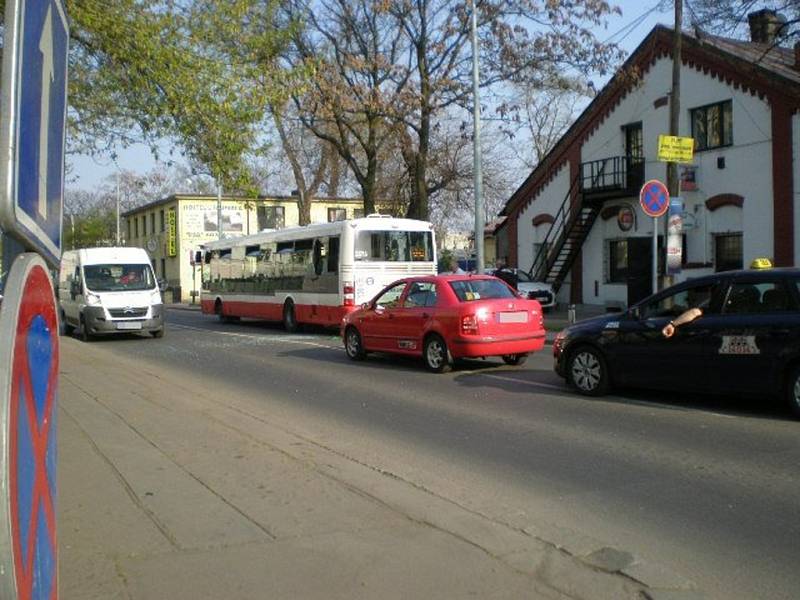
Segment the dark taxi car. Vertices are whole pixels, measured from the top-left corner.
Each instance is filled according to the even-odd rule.
[[[466,274],[408,278],[392,283],[371,301],[345,317],[342,323],[342,335],[347,355],[353,360],[361,360],[371,351],[422,357],[428,369],[435,372],[448,372],[454,359],[498,356],[509,365],[522,365],[530,353],[541,349],[546,341],[540,302],[522,297],[504,282],[492,276]]]
[[[621,386],[725,394],[784,396],[795,416],[800,417],[800,268],[722,272],[690,280],[671,287],[640,302],[627,311],[578,322],[559,333],[554,342],[555,371],[582,394],[599,396],[613,386]],[[700,307],[704,313],[697,320],[677,326],[673,336],[667,339],[661,330],[686,309]]]

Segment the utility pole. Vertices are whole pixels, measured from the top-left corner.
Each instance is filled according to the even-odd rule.
[[[682,0],[674,0],[674,26],[673,49],[672,80],[670,97],[669,136],[679,136],[680,102],[680,73],[682,61],[682,15],[683,11]],[[680,197],[680,184],[678,174],[678,162],[667,162],[667,187],[671,197]],[[666,254],[665,254],[664,269],[662,284],[662,288],[666,287],[671,284],[672,277],[668,274]],[[664,218],[663,243],[663,252],[666,253],[668,234],[669,218]]]
[[[481,274],[484,269],[484,233],[485,221],[482,192],[480,118],[479,75],[479,51],[477,33],[477,13],[476,0],[472,0],[471,30],[473,61],[473,111],[474,133],[473,146],[474,154],[475,231],[476,271]]]

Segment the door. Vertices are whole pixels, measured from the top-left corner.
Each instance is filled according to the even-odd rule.
[[[775,384],[780,382],[785,352],[790,350],[797,342],[797,332],[800,328],[800,314],[794,294],[782,278],[761,280],[736,280],[730,286],[721,313],[714,321],[709,341],[707,362],[714,391],[725,393],[763,394],[767,391],[774,391]]]
[[[719,301],[719,285],[706,282],[698,284],[686,283],[668,290],[621,319],[618,326],[618,341],[609,351],[611,365],[620,383],[636,386],[663,389],[678,389],[696,391],[706,391],[708,387],[707,366],[704,359],[709,335],[711,318],[716,314]],[[662,332],[664,326],[690,308],[701,308],[703,315],[695,321],[678,327],[672,337],[666,338]]]
[[[385,289],[373,302],[359,325],[361,330],[364,347],[369,350],[395,351],[397,347],[397,339],[398,333],[396,325],[401,296],[406,287],[406,282],[399,282]]]
[[[394,326],[397,333],[397,345],[399,351],[411,354],[421,354],[422,350],[423,336],[434,314],[437,298],[436,285],[431,281],[411,282],[401,308],[395,309],[395,321]]]
[[[627,298],[628,306],[632,306],[653,293],[652,286],[652,238],[636,238],[627,238]]]

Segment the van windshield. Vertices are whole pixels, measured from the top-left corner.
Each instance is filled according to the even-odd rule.
[[[150,264],[98,264],[96,265],[85,265],[83,268],[86,287],[92,291],[98,292],[121,291],[149,290],[155,288],[155,281]]]

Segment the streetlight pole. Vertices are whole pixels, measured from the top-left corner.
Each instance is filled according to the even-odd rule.
[[[116,177],[116,245],[119,246],[121,241],[120,228],[120,181],[119,170],[117,170]]]
[[[223,237],[222,209],[222,185],[218,178],[216,181],[217,185],[217,211],[218,233],[218,238],[220,241]]]
[[[480,134],[480,108],[479,85],[479,53],[477,33],[477,13],[476,0],[472,0],[471,26],[473,75],[473,111],[474,133],[473,145],[474,157],[475,229],[476,270],[479,274],[484,271],[484,234],[485,220],[482,193],[481,151]]]

